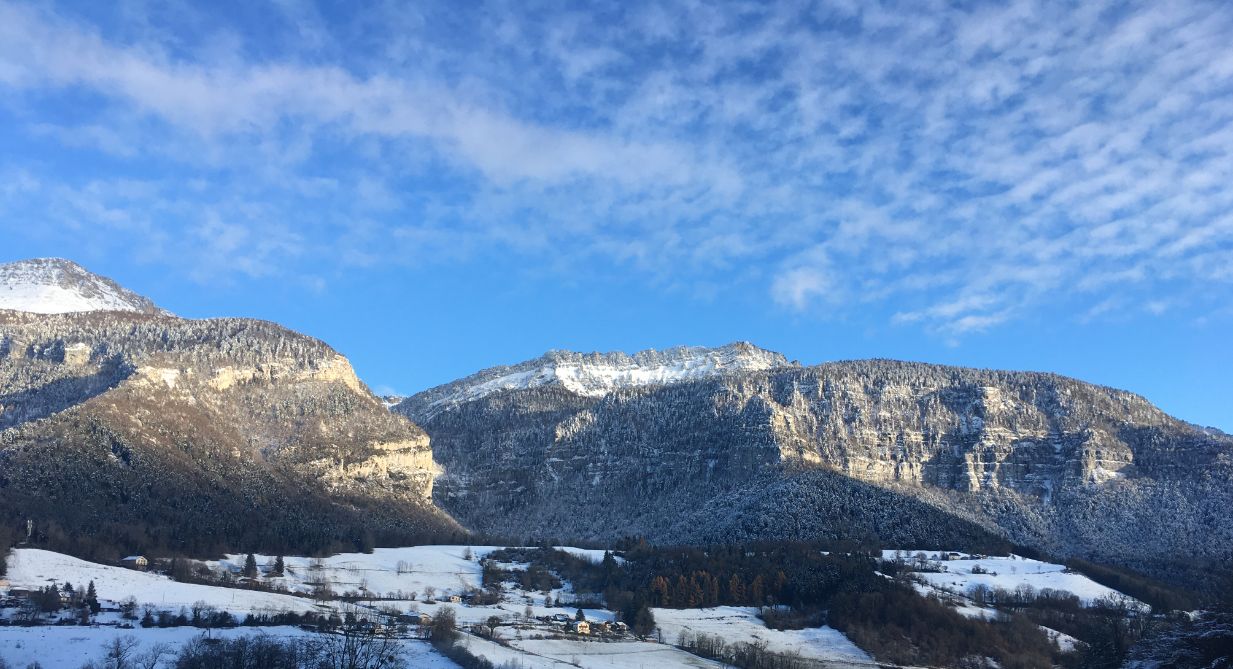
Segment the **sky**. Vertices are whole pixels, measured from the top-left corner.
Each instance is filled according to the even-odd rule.
[[[187,317],[246,316],[276,321],[329,342],[381,393],[412,393],[492,365],[514,363],[553,349],[624,351],[747,340],[805,363],[871,357],[1054,372],[1138,392],[1184,420],[1233,430],[1233,6],[1226,2],[638,2],[211,2],[0,2],[0,261],[46,256],[68,257]]]

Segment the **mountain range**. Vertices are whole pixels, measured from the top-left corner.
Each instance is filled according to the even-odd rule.
[[[683,347],[635,354],[554,352],[518,365],[495,367],[397,401],[374,398],[343,357],[321,342],[266,322],[238,319],[184,320],[67,261],[39,260],[0,266],[0,496],[8,523],[31,518],[57,537],[95,536],[100,546],[202,548],[388,542],[470,531],[495,536],[608,542],[631,535],[669,544],[795,539],[877,540],[912,546],[1024,547],[1129,566],[1177,580],[1191,579],[1206,563],[1229,559],[1233,541],[1233,437],[1172,418],[1138,395],[1047,373],[994,371],[885,360],[846,361],[805,367],[743,341],[718,348]]]

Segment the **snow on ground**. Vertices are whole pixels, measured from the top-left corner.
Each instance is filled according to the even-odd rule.
[[[318,582],[327,581],[336,594],[354,591],[366,591],[378,596],[399,593],[408,594],[415,591],[422,598],[429,587],[435,588],[436,596],[460,595],[481,585],[481,558],[497,548],[489,546],[459,546],[420,546],[396,548],[377,548],[371,553],[344,553],[323,558],[285,557],[285,577],[270,577],[263,575],[274,560],[274,556],[260,555],[255,556],[265,581],[284,584],[292,592],[311,593]],[[203,563],[215,568],[223,568],[240,575],[246,556],[242,554],[233,554],[222,560]],[[464,557],[469,548],[472,560]]]
[[[601,549],[586,549],[563,546],[554,546],[553,549],[568,553],[574,556],[597,564],[602,562],[605,550]],[[614,556],[615,561],[619,564],[623,564],[625,559],[618,556]]]
[[[1041,629],[1044,630],[1050,640],[1056,643],[1061,651],[1066,652],[1070,652],[1083,643],[1077,639],[1071,636],[1061,632],[1041,625]]]
[[[630,640],[608,641],[561,638],[557,639],[509,638],[507,646],[470,635],[461,635],[460,642],[472,653],[485,658],[497,665],[509,662],[530,669],[564,669],[568,667],[633,669],[645,667],[717,669],[721,664],[697,657],[666,644]],[[502,629],[500,633],[506,638],[511,634],[510,630]]]
[[[24,667],[36,661],[48,669],[78,667],[91,660],[100,661],[103,654],[103,646],[118,637],[133,636],[140,644],[138,652],[144,652],[156,644],[165,643],[177,648],[203,632],[191,627],[139,629],[128,630],[111,627],[46,626],[32,627],[0,626],[0,657],[14,667]],[[428,669],[456,669],[457,665],[437,653],[425,642],[409,640],[403,642],[407,666]],[[284,638],[309,634],[293,627],[274,627],[270,628],[239,628],[211,631],[214,638],[224,638],[260,634]]]
[[[812,628],[800,630],[775,630],[766,628],[757,616],[757,609],[750,607],[733,607],[726,606],[703,609],[653,609],[653,615],[667,642],[675,643],[681,632],[687,630],[692,632],[718,636],[728,643],[762,641],[768,643],[768,649],[777,652],[795,652],[806,658],[829,661],[861,663],[871,663],[872,659],[837,630],[829,627]]]
[[[375,550],[372,554],[352,553],[320,558],[284,557],[285,577],[271,577],[272,556],[257,556],[262,582],[281,584],[294,593],[308,593],[326,581],[335,593],[358,592],[395,597],[363,603],[369,606],[435,615],[449,606],[463,628],[497,617],[505,623],[499,633],[515,647],[507,647],[467,635],[463,642],[498,664],[515,659],[527,667],[701,667],[719,666],[672,647],[681,629],[720,635],[728,641],[764,640],[772,650],[797,652],[808,658],[864,665],[870,659],[837,631],[827,628],[792,631],[766,630],[752,608],[725,607],[688,611],[662,609],[654,611],[668,644],[626,639],[535,638],[558,633],[526,618],[528,606],[532,618],[564,614],[572,618],[577,609],[568,605],[544,607],[544,592],[527,592],[507,583],[499,604],[475,606],[439,600],[480,587],[482,578],[479,560],[495,547],[421,546]],[[141,603],[172,610],[199,602],[240,615],[253,611],[330,611],[345,606],[339,602],[318,605],[308,597],[223,587],[179,583],[161,575],[87,562],[49,551],[18,548],[9,559],[11,587],[31,589],[67,581],[80,586],[94,580],[100,599],[118,601],[132,595]],[[79,657],[121,632],[113,628],[54,627],[0,628],[0,646],[7,653],[39,643],[37,633],[58,634],[65,652],[79,652],[68,665],[80,664]],[[199,633],[194,628],[137,630],[124,631],[152,644],[166,639],[179,643]],[[201,563],[237,575],[244,565],[244,555],[229,555],[221,560]],[[612,611],[590,608],[583,610],[588,620],[613,621]],[[603,551],[563,548],[573,554],[596,561],[602,559]],[[550,593],[554,601],[568,599],[572,592],[568,584]],[[438,601],[429,604],[424,601],[428,587],[434,588]],[[427,662],[411,666],[449,666]],[[102,622],[117,614],[104,614]]]
[[[963,554],[960,559],[942,561],[938,559],[941,554],[935,551],[900,551],[888,550],[883,552],[883,558],[889,560],[901,557],[910,562],[918,552],[922,552],[932,561],[939,561],[947,570],[941,573],[921,572],[917,574],[935,588],[960,595],[966,594],[971,587],[979,584],[1013,591],[1021,585],[1029,585],[1039,590],[1047,588],[1069,592],[1077,596],[1086,604],[1103,597],[1118,598],[1135,601],[1112,589],[1102,585],[1077,572],[1068,572],[1064,566],[1013,555],[1002,557],[976,557]],[[973,567],[978,567],[988,573],[972,573]]]
[[[162,575],[89,562],[58,553],[37,549],[14,549],[8,560],[8,579],[12,588],[36,589],[55,583],[71,582],[75,587],[94,581],[99,598],[118,602],[130,596],[135,597],[139,604],[150,604],[162,609],[176,610],[201,602],[219,609],[242,615],[252,611],[287,611],[304,612],[320,610],[309,599],[282,594],[181,583]]]
[[[677,668],[719,668],[725,665],[695,656],[665,644],[634,641],[605,641],[562,639],[527,639],[511,641],[512,645],[530,655],[549,662],[548,667],[576,666],[585,669],[637,669],[648,667],[672,669]]]

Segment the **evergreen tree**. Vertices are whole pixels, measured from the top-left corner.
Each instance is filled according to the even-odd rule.
[[[578,621],[586,621],[586,616],[582,609],[578,608],[576,612],[575,619]]]
[[[243,569],[243,576],[250,578],[256,578],[258,575],[258,569],[255,557],[251,552],[246,557]]]
[[[618,578],[619,566],[611,552],[605,551],[601,565],[603,573],[604,583],[605,587],[612,584]]]
[[[285,565],[283,556],[279,555],[276,558],[273,570],[274,575],[281,576],[285,575]]]
[[[98,614],[101,610],[101,605],[98,599],[94,582],[90,581],[87,588],[85,598],[85,602],[92,614]]]
[[[635,634],[644,637],[649,635],[655,630],[655,621],[652,613],[649,608],[645,606],[640,607],[634,617],[632,628]]]

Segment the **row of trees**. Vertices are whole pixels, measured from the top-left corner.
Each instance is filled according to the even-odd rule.
[[[742,642],[729,643],[719,636],[682,631],[677,640],[677,646],[695,655],[716,660],[741,669],[813,669],[816,663],[806,659],[797,653],[769,651],[766,641]]]
[[[98,599],[94,583],[90,581],[86,587],[74,586],[67,582],[61,586],[47,585],[32,592],[26,604],[18,614],[18,621],[27,624],[33,624],[42,616],[59,612],[66,609],[75,612],[83,623],[88,622],[90,617],[101,612],[101,605]]]
[[[186,669],[400,669],[406,666],[403,650],[398,638],[370,627],[353,626],[328,635],[318,635],[288,639],[257,634],[224,639],[213,639],[203,635],[193,639],[177,650],[166,644],[156,644],[144,650],[136,637],[130,635],[116,638],[105,645],[102,657],[83,665],[82,669],[151,669],[162,666]]]

